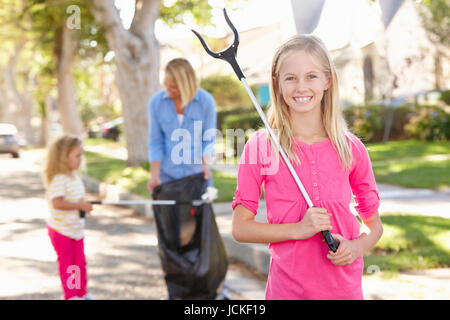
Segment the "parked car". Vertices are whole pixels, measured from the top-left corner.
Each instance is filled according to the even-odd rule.
[[[105,139],[111,139],[115,141],[118,141],[121,131],[120,126],[123,122],[123,117],[120,117],[105,123],[101,126],[101,137]]]
[[[19,141],[18,130],[14,125],[6,123],[0,123],[0,153],[9,153],[15,158],[19,158]]]

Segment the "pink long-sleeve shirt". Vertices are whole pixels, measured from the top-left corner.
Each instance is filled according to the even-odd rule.
[[[353,161],[351,170],[341,168],[338,155],[329,139],[309,145],[294,138],[297,147],[296,151],[301,163],[300,165],[292,164],[315,207],[326,208],[331,214],[332,232],[340,234],[347,239],[356,239],[360,234],[360,224],[350,210],[350,204],[353,192],[357,206],[355,208],[362,219],[367,219],[378,210],[379,198],[369,156],[365,147],[359,139],[351,134]],[[326,257],[329,250],[322,240],[322,235],[318,233],[308,239],[278,242],[268,244],[271,257],[269,274],[266,287],[266,299],[364,299],[361,284],[363,269],[363,258],[359,257],[352,264],[344,266],[336,266]],[[306,213],[308,206],[286,165],[280,156],[278,161],[264,130],[260,130],[250,138],[245,147],[238,168],[237,186],[232,208],[240,204],[256,214],[263,184],[268,224],[294,223],[300,221]]]

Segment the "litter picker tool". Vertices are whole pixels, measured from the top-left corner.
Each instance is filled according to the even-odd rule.
[[[110,201],[88,201],[94,205],[191,205],[195,207],[203,205],[205,203],[210,203],[217,198],[218,189],[211,187],[207,187],[206,191],[201,197],[202,199],[187,201],[165,200],[132,200]],[[85,218],[85,212],[81,210],[79,212],[81,218]]]
[[[298,176],[285,152],[279,143],[278,139],[269,124],[264,113],[261,108],[248,84],[242,71],[236,59],[236,56],[239,43],[239,34],[229,18],[225,8],[223,10],[225,19],[234,34],[234,40],[230,47],[223,51],[219,52],[212,52],[201,35],[193,29],[192,32],[197,36],[207,53],[214,58],[225,60],[227,62],[231,65],[238,78],[244,86],[252,102],[265,126],[269,133],[272,140],[276,145],[281,155],[294,179],[304,198],[310,208],[314,206],[310,198]],[[321,232],[327,244],[328,248],[334,252],[337,250],[339,243],[333,238],[328,230],[326,230]]]

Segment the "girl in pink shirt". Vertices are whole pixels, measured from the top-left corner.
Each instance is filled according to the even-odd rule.
[[[363,299],[361,284],[363,269],[363,255],[374,246],[381,236],[382,227],[378,212],[379,198],[369,156],[366,149],[359,139],[349,132],[340,109],[338,93],[338,79],[330,57],[322,41],[314,36],[297,35],[288,41],[277,50],[272,63],[271,104],[268,116],[269,123],[277,134],[281,145],[290,159],[315,207],[309,208],[293,178],[265,130],[258,131],[246,144],[238,168],[238,181],[233,204],[233,237],[240,242],[268,243],[271,256],[270,270],[266,288],[266,299]],[[255,221],[262,184],[264,187],[268,224]],[[320,232],[328,229],[339,243],[339,249],[334,253],[328,249]],[[353,193],[357,204],[356,209],[370,233],[360,233],[360,224],[349,208]]]

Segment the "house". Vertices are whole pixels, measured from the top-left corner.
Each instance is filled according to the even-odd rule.
[[[272,58],[279,45],[292,35],[300,33],[317,35],[323,40],[330,51],[339,75],[341,99],[345,105],[362,104],[368,102],[384,102],[426,90],[432,90],[437,87],[450,88],[450,64],[448,59],[442,59],[434,45],[428,38],[425,30],[422,26],[417,1],[411,0],[279,0],[280,17],[278,22],[242,31],[238,29],[240,36],[240,42],[237,59],[247,78],[249,83],[258,85],[261,105],[268,101],[268,88]],[[230,66],[223,61],[219,61],[208,56],[201,47],[197,39],[191,36],[190,40],[185,40],[182,55],[187,57],[194,65],[201,77],[217,73],[232,73]],[[214,43],[216,48],[226,48],[233,41],[234,35],[230,34]],[[177,41],[176,46],[164,44],[161,56],[168,60],[170,48],[179,47],[181,42]]]

